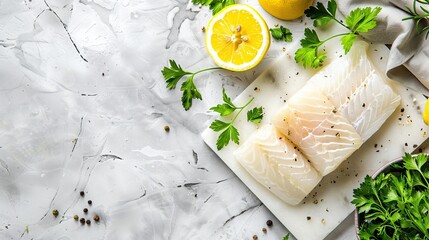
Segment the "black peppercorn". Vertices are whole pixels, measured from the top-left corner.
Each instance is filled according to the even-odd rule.
[[[91,205],[92,205],[92,200],[88,200],[88,204]]]
[[[91,222],[88,218],[88,220],[86,220],[86,224],[89,225],[91,224]]]
[[[98,215],[95,215],[93,218],[94,221],[97,222],[101,219],[100,218]]]
[[[87,213],[88,211],[87,207],[86,209],[85,207],[83,210],[84,213]]]
[[[267,224],[268,227],[271,227],[273,224],[272,220],[267,220],[266,224]]]
[[[52,213],[56,218],[59,214],[59,211],[56,209],[55,208],[52,212]]]
[[[80,191],[80,196],[84,197],[83,196],[85,195],[84,191]]]
[[[85,218],[81,218],[80,221],[81,224],[85,224]]]
[[[79,219],[78,215],[74,215],[74,217],[73,217],[75,221],[78,221]]]

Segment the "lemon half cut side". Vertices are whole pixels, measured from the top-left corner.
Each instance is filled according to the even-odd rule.
[[[243,4],[235,4],[225,8],[215,15],[210,20],[206,29],[205,43],[208,53],[217,65],[223,68],[234,71],[245,71],[254,67],[263,59],[270,45],[270,34],[266,22],[258,12],[250,6]]]

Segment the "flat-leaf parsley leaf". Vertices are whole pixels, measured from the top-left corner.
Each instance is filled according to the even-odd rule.
[[[392,165],[390,172],[380,174],[374,179],[367,175],[359,188],[353,190],[353,199],[352,203],[356,205],[359,215],[364,218],[359,227],[359,238],[363,240],[378,239],[392,239],[396,240],[405,239],[426,239],[429,234],[429,219],[428,215],[429,203],[429,165],[428,161],[429,155],[425,154],[421,154],[414,156],[407,153],[399,164]]]
[[[247,112],[247,121],[255,123],[260,123],[262,121],[263,117],[263,111],[262,107],[255,107]]]
[[[201,94],[197,88],[194,83],[194,76],[202,72],[219,69],[222,69],[218,67],[204,69],[196,72],[191,72],[183,70],[182,67],[173,60],[169,59],[170,67],[164,67],[162,71],[161,71],[163,76],[166,81],[167,85],[166,87],[171,90],[171,89],[175,89],[180,79],[186,75],[190,75],[182,84],[180,89],[183,93],[182,98],[182,105],[186,111],[191,108],[193,99],[197,99],[201,100],[202,98]]]
[[[291,31],[289,29],[282,26],[281,26],[277,28],[271,28],[269,29],[274,39],[278,40],[282,40],[286,42],[290,42],[294,39],[293,38]]]
[[[213,15],[214,15],[224,8],[230,5],[235,4],[235,0],[192,0],[192,3],[195,4],[199,4],[207,6],[209,6],[210,10],[212,10]]]
[[[324,26],[333,20],[348,30],[348,32],[337,34],[320,41],[316,31],[308,28],[305,29],[304,38],[300,41],[301,47],[295,52],[295,59],[297,63],[302,62],[305,69],[308,66],[315,68],[321,67],[326,57],[326,53],[318,54],[318,48],[328,41],[337,37],[341,37],[340,40],[346,55],[349,52],[358,35],[362,33],[365,33],[372,29],[377,25],[376,18],[381,9],[380,7],[370,8],[372,7],[361,8],[357,8],[351,11],[349,15],[346,17],[345,24],[336,17],[337,6],[335,0],[329,0],[327,9],[322,3],[318,2],[315,7],[313,6],[305,11],[306,16],[314,20],[313,26],[317,27]]]
[[[210,129],[216,132],[222,131],[217,140],[216,144],[219,151],[224,147],[228,145],[230,141],[232,141],[237,144],[239,144],[239,132],[233,124],[242,111],[254,100],[254,98],[250,99],[244,106],[238,106],[234,105],[230,97],[226,93],[225,89],[223,89],[223,100],[225,102],[209,109],[218,113],[222,116],[226,116],[230,115],[238,109],[238,112],[233,118],[230,122],[225,122],[220,120],[216,120],[210,125]],[[263,111],[262,107],[255,107],[255,108],[247,112],[247,120],[254,123],[260,123],[263,117]]]

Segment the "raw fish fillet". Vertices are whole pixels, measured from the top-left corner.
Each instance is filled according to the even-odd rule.
[[[265,125],[258,130],[241,146],[234,153],[236,159],[247,171],[251,176],[285,202],[294,205],[298,204],[306,196],[311,192],[314,187],[318,184],[322,177],[309,163],[307,159],[301,154],[295,145],[294,145],[281,134],[271,125]]]
[[[306,85],[303,89],[296,93],[276,115],[273,121],[274,126],[298,147],[310,161],[313,167],[323,176],[328,174],[334,170],[349,156],[363,144],[362,139],[350,122],[337,111],[335,106],[319,89],[315,88],[310,85]]]
[[[394,111],[400,103],[400,96],[393,91],[387,80],[374,69],[366,54],[368,44],[362,41],[357,41],[347,56],[338,58],[311,78],[301,90],[289,99],[285,105],[276,115],[273,120],[273,124],[302,151],[316,169],[324,176],[328,174],[334,170],[369,138],[374,134]]]
[[[384,77],[377,72],[368,59],[366,53],[368,44],[362,41],[355,43],[349,54],[343,60],[339,59],[331,64],[311,78],[307,84],[319,89],[332,101],[337,109],[344,117],[348,119],[360,135],[364,141],[370,138],[381,126],[400,104],[400,95],[394,92]]]

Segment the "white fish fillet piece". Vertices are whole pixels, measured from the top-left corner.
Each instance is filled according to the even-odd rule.
[[[333,102],[335,106],[342,115],[349,120],[354,127],[361,136],[364,142],[370,138],[396,109],[400,103],[400,95],[394,92],[388,83],[388,80],[378,73],[369,60],[366,54],[368,44],[362,41],[357,41],[347,56],[334,62],[318,73],[307,83],[319,89]]]
[[[335,105],[318,89],[311,85],[307,85],[302,89],[296,93],[275,116],[273,119],[274,126],[298,147],[304,155],[308,158],[312,165],[321,175],[325,176],[334,170],[357,149],[363,144],[362,139],[350,122],[337,111]]]
[[[244,144],[237,149],[234,153],[236,159],[247,171],[251,176],[285,202],[294,205],[300,203],[304,197],[308,195],[312,190],[320,181],[322,177],[309,163],[307,159],[301,154],[295,145],[294,145],[281,134],[271,125],[265,125],[255,132],[251,136]]]

